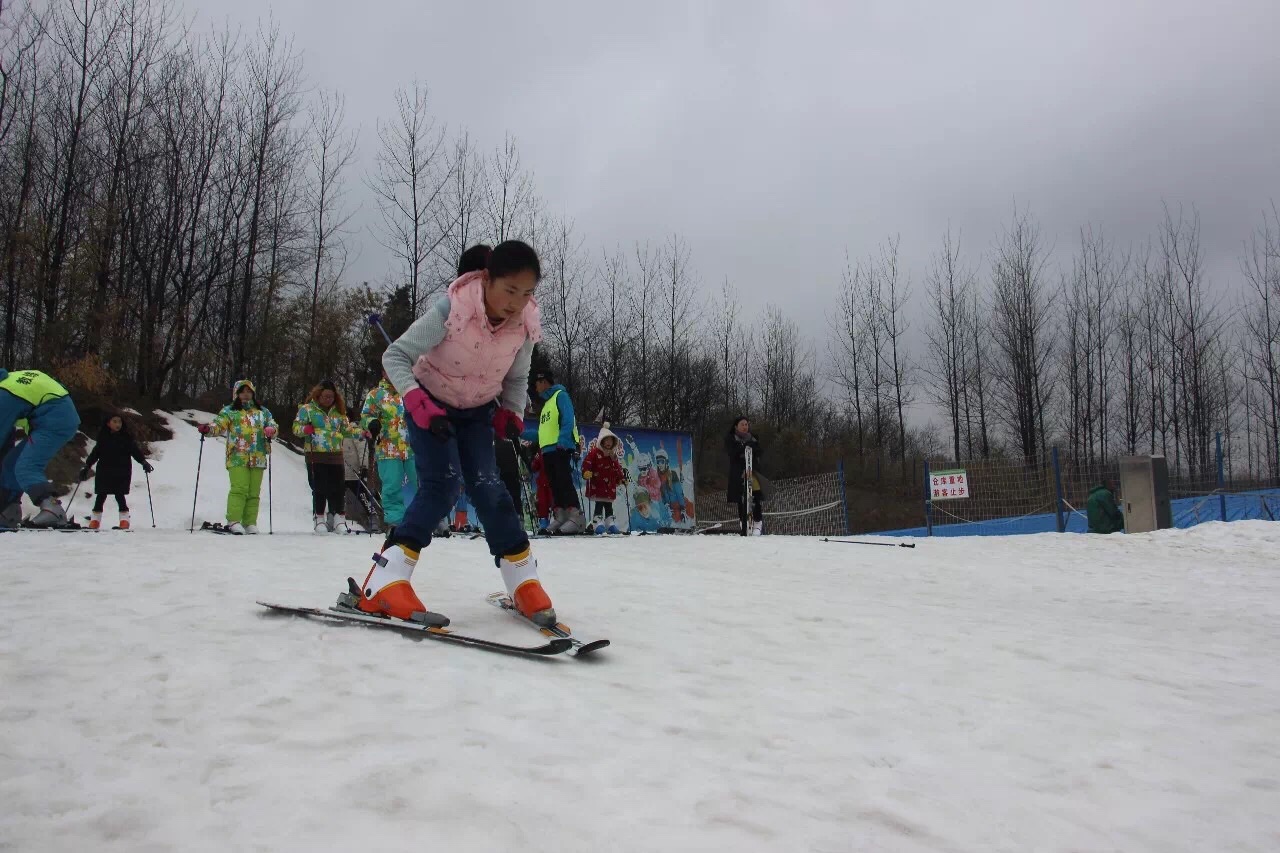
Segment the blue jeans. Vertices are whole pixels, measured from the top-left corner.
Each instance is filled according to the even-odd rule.
[[[469,409],[460,409],[444,406],[454,433],[447,441],[442,441],[409,419],[407,425],[409,439],[414,455],[419,484],[418,490],[395,532],[395,540],[426,547],[437,525],[451,510],[457,498],[459,485],[463,484],[482,525],[491,554],[498,557],[519,553],[528,547],[528,539],[498,469],[494,446],[494,433],[491,422],[495,406],[491,404]]]
[[[26,417],[30,423],[30,434],[14,447],[8,448],[0,465],[0,507],[17,499],[22,492],[27,492],[36,503],[53,493],[45,475],[45,467],[54,456],[76,433],[81,421],[70,396],[51,400],[32,409],[29,403],[0,390],[0,441],[7,441],[17,420]]]

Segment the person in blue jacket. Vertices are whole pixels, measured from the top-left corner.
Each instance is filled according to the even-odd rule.
[[[46,478],[45,469],[54,456],[78,431],[80,418],[67,390],[52,377],[38,370],[17,370],[12,372],[0,367],[0,510],[0,528],[16,528],[22,520],[20,499],[24,491],[39,509],[29,523],[39,527],[55,527],[68,525],[65,512],[56,495],[57,488]],[[19,421],[27,421],[26,436],[15,444],[12,438]]]
[[[579,452],[581,438],[576,426],[574,407],[566,389],[555,381],[554,375],[549,371],[539,371],[535,376],[534,389],[543,400],[537,433],[538,443],[543,456],[543,476],[547,477],[552,491],[554,513],[547,532],[565,534],[584,533],[588,528],[582,512],[574,479],[573,456]]]

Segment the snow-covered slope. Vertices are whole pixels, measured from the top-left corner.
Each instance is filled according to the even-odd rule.
[[[595,661],[517,659],[378,631],[269,615],[254,599],[325,606],[368,563],[369,539],[279,532],[306,528],[305,472],[296,458],[275,462],[275,535],[237,538],[187,532],[198,443],[194,429],[177,424],[152,477],[159,527],[126,534],[13,533],[0,536],[0,579],[12,595],[0,635],[0,850],[786,851],[1273,850],[1280,846],[1280,571],[1280,525],[1255,521],[1130,537],[1039,536],[921,541],[915,550],[838,545],[784,537],[655,537],[537,543],[543,576],[563,616],[583,634],[611,636],[614,644]],[[420,566],[417,584],[426,601],[469,631],[518,643],[538,635],[483,602],[501,584],[482,541],[433,542]],[[226,487],[219,444],[206,443],[198,518],[218,518]],[[133,498],[138,516],[146,514],[140,477]]]

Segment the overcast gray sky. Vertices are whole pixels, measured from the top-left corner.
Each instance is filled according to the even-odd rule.
[[[1101,226],[1123,246],[1153,234],[1164,202],[1197,206],[1211,276],[1224,287],[1238,277],[1237,255],[1270,199],[1280,199],[1280,0],[1011,0],[844,2],[436,2],[432,0],[273,0],[270,10],[304,55],[311,82],[346,93],[349,121],[360,129],[362,174],[376,147],[375,120],[394,114],[393,91],[417,78],[429,85],[437,115],[452,129],[467,128],[482,149],[492,149],[511,131],[550,211],[574,218],[590,250],[681,233],[708,294],[728,275],[752,314],[772,300],[817,335],[837,290],[844,251],[863,256],[895,233],[918,297],[928,260],[948,225],[961,232],[971,262],[988,251],[1017,203],[1031,209],[1066,267],[1081,225]],[[225,16],[251,30],[269,7],[255,0],[195,4],[200,27]],[[351,277],[381,280],[389,263],[371,234],[356,234],[362,253]],[[374,218],[367,191],[353,175],[351,199],[365,204],[361,224]]]

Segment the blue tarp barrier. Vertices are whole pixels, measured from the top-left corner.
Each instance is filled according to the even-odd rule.
[[[1280,488],[1218,495],[1214,494],[1175,499],[1171,502],[1174,526],[1178,528],[1188,528],[1204,522],[1221,520],[1221,500],[1225,498],[1227,520],[1280,520]],[[1024,516],[972,522],[959,522],[933,525],[933,536],[982,536],[1015,535],[1053,532],[1057,530],[1056,515],[1051,512]],[[1084,511],[1067,513],[1067,532],[1087,533],[1087,521]],[[876,535],[914,537],[923,537],[928,535],[926,526],[879,532]]]

